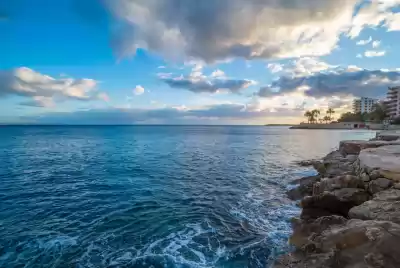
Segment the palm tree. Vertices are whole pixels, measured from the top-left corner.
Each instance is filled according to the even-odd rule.
[[[306,111],[304,115],[306,117],[307,117],[308,122],[309,124],[312,120],[313,115],[311,111]]]
[[[320,115],[320,111],[316,109],[315,109],[311,111],[312,116],[311,119],[312,122],[317,122],[318,116]]]
[[[327,111],[327,115],[328,114],[330,119],[328,120],[333,120],[333,119],[332,115],[336,112],[331,108],[330,107]]]
[[[327,124],[330,120],[331,122],[331,117],[327,115],[323,117],[323,122],[324,120]]]

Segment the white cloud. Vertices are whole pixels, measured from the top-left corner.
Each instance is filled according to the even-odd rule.
[[[36,106],[50,106],[55,104],[53,103],[64,101],[68,99],[80,100],[83,101],[104,99],[107,94],[97,91],[97,81],[90,79],[83,79],[63,78],[57,79],[47,75],[42,74],[26,67],[23,67],[12,70],[6,71],[0,71],[0,97],[4,97],[8,95],[17,95],[30,98],[32,99],[21,104],[34,106],[32,105],[36,102]]]
[[[386,51],[376,51],[368,50],[370,51],[365,51],[364,56],[367,57],[380,57],[385,55],[386,53]]]
[[[211,77],[224,77],[225,75],[225,74],[222,70],[219,69],[215,70],[213,73],[212,71]]]
[[[374,48],[378,48],[379,47],[381,42],[379,41],[373,41],[372,44],[373,49]]]
[[[270,63],[267,65],[267,69],[268,68],[270,69],[272,73],[277,73],[282,71],[283,69],[284,64],[283,66],[283,64],[275,63]]]
[[[158,69],[165,69],[167,67],[165,66],[159,66]]]
[[[136,95],[140,95],[144,94],[145,90],[142,86],[138,85],[134,88],[133,92],[135,96]]]
[[[369,44],[372,40],[372,38],[370,35],[369,39],[365,40],[361,40],[356,43],[358,45],[365,45]]]
[[[355,57],[359,58],[363,58],[363,55],[361,54],[357,54],[357,56]]]

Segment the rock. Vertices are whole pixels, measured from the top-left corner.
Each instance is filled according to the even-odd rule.
[[[321,181],[314,184],[313,190],[313,194],[316,195],[323,193],[325,191],[332,191],[337,189],[346,188],[364,188],[364,184],[362,180],[356,176],[349,175],[345,175],[343,176],[339,176],[332,178],[327,178],[321,179]]]
[[[312,165],[315,170],[320,174],[324,174],[326,172],[326,168],[324,164],[320,161],[314,161]]]
[[[328,154],[323,158],[323,162],[326,162],[339,159],[344,159],[344,157],[342,153],[338,150],[334,151],[333,151]]]
[[[322,216],[329,215],[339,215],[347,217],[349,211],[352,207],[357,206],[361,204],[369,199],[369,195],[366,191],[362,189],[352,188],[341,188],[343,189],[335,190],[332,192],[324,192],[318,195],[310,196],[303,198],[300,204],[303,209],[301,215],[301,219],[315,219]]]
[[[332,226],[321,231],[311,234],[308,238],[309,243],[303,246],[295,252],[282,257],[277,260],[275,267],[310,268],[395,268],[400,266],[400,247],[398,247],[398,240],[400,236],[400,225],[392,222],[378,221],[371,221],[351,220],[341,224]]]
[[[297,165],[304,167],[312,166],[315,161],[319,161],[317,160],[303,160],[295,162]]]
[[[376,138],[379,140],[389,141],[393,141],[400,140],[400,131],[383,131],[379,133],[377,133]]]
[[[352,208],[349,212],[349,217],[353,219],[391,221],[398,223],[400,223],[400,190],[392,189],[388,189],[390,190],[383,191],[376,194],[373,199],[366,202],[358,206]]]
[[[335,225],[340,225],[346,223],[347,219],[341,216],[332,215],[330,216],[322,216],[315,220],[308,221],[295,218],[296,219],[292,219],[292,223],[293,233],[289,239],[290,244],[298,248],[301,248],[309,242],[308,237],[313,233],[320,233],[325,230]]]
[[[354,162],[358,159],[358,156],[356,155],[347,155],[346,158],[346,160],[353,163]]]
[[[400,142],[394,141],[391,142],[379,140],[375,141],[354,140],[353,140],[350,140],[346,141],[341,141],[339,145],[339,151],[344,155],[356,155],[360,153],[360,151],[365,149],[372,148],[377,148],[382,146],[393,145],[400,145]]]
[[[380,170],[374,170],[370,172],[369,176],[371,180],[375,180],[381,177],[381,175],[379,171]]]
[[[368,191],[372,194],[374,194],[387,189],[392,186],[392,181],[389,180],[385,178],[379,178],[368,183]]]
[[[294,181],[299,184],[299,186],[288,191],[287,192],[288,197],[293,200],[299,200],[303,198],[304,196],[311,195],[313,190],[313,185],[320,180],[321,176],[318,175],[314,176],[303,177],[301,179]]]
[[[369,182],[371,180],[370,175],[369,177],[366,173],[362,173],[360,176],[361,180],[364,182]]]
[[[392,186],[396,189],[399,189],[400,191],[400,183],[396,183]]]

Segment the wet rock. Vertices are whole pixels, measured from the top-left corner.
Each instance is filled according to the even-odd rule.
[[[349,175],[345,175],[343,176],[339,176],[332,178],[327,178],[321,179],[321,181],[314,184],[313,190],[313,194],[317,195],[322,193],[326,191],[331,191],[343,188],[364,188],[364,184],[363,180],[356,176]]]
[[[398,240],[400,236],[400,225],[391,222],[379,221],[371,221],[351,220],[341,225],[335,225],[322,231],[311,234],[308,238],[309,244],[303,246],[295,252],[282,257],[277,260],[275,267],[310,268],[376,268],[380,267],[385,268],[391,268],[400,267],[400,249],[398,246]]]
[[[376,194],[373,199],[366,202],[358,206],[352,208],[349,212],[349,217],[355,219],[369,220],[392,221],[400,224],[400,190],[392,189],[388,189],[390,190],[383,191]]]
[[[323,192],[322,194],[310,196],[303,198],[300,204],[303,209],[301,215],[301,219],[315,219],[318,217],[328,215],[339,215],[347,217],[349,211],[352,207],[357,206],[361,204],[369,199],[369,195],[365,190],[356,188],[341,188],[343,189],[335,190],[332,192]]]
[[[368,183],[368,191],[372,194],[374,194],[387,189],[392,186],[392,181],[389,180],[385,178],[379,178]]]
[[[321,175],[315,175],[317,176],[312,176],[304,177],[294,182],[299,184],[299,186],[288,191],[287,192],[288,197],[293,200],[299,200],[308,195],[311,195],[313,190],[313,185],[321,179]]]

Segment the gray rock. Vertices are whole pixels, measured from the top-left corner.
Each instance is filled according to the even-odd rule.
[[[382,177],[379,170],[374,170],[370,172],[369,176],[371,180],[375,180],[381,177]]]
[[[342,155],[356,155],[360,153],[360,151],[365,149],[372,148],[377,148],[382,146],[393,145],[400,145],[400,142],[396,141],[391,142],[379,140],[375,141],[355,140],[349,140],[345,141],[341,141],[339,145],[339,150]]]
[[[320,180],[321,177],[318,175],[314,176],[312,176],[304,177],[298,180],[294,181],[294,183],[298,183],[300,185],[299,186],[288,191],[287,192],[288,197],[293,200],[299,200],[308,195],[311,195],[313,190],[313,185]]]
[[[361,180],[364,182],[369,182],[371,180],[370,175],[369,177],[366,173],[362,173],[360,176]]]
[[[383,191],[376,194],[373,199],[366,202],[358,206],[352,208],[349,212],[349,217],[353,219],[371,220],[390,221],[400,223],[400,190],[392,189],[388,189],[390,190]]]
[[[361,204],[369,199],[369,195],[365,190],[356,188],[341,188],[343,189],[335,190],[332,192],[324,192],[318,195],[310,196],[303,198],[300,204],[303,209],[301,215],[301,219],[315,219],[322,216],[333,215],[339,215],[347,217],[349,211],[352,207],[357,206]]]
[[[322,193],[326,191],[331,191],[343,188],[364,188],[364,184],[363,182],[359,177],[350,175],[342,175],[344,176],[339,176],[332,178],[325,178],[321,179],[321,181],[314,184],[313,192],[314,196]]]
[[[304,245],[292,253],[281,257],[276,261],[275,268],[379,268],[396,268],[400,267],[400,247],[398,247],[398,240],[400,236],[400,225],[392,222],[378,221],[372,221],[350,220],[343,224],[339,225],[335,225],[321,231],[317,231],[308,237],[308,244]]]
[[[400,189],[400,183],[396,183],[392,186],[396,189]]]
[[[368,173],[375,174],[375,172],[379,172],[379,176],[398,182],[400,182],[400,145],[390,145],[377,148],[369,149],[362,150],[359,156],[360,166],[362,169],[367,171],[372,170]]]
[[[372,194],[374,194],[387,189],[392,186],[392,181],[389,180],[385,178],[379,178],[368,183],[368,191]]]

